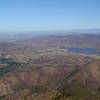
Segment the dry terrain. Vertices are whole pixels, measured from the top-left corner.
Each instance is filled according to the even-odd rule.
[[[95,97],[98,96],[100,88],[100,56],[94,55],[81,54],[67,51],[67,50],[63,49],[68,47],[77,48],[92,48],[99,49],[100,47],[100,35],[88,35],[84,34],[86,35],[77,35],[47,36],[17,41],[13,42],[9,41],[10,42],[4,42],[0,43],[0,99],[7,100],[73,100],[73,96],[78,99],[82,98],[82,93],[84,97],[85,96],[92,95],[91,92],[96,92],[96,93]],[[79,91],[81,91],[82,92],[80,96],[79,95]],[[74,87],[77,91],[72,90]],[[77,84],[81,84],[79,88]],[[92,91],[88,91],[91,87]],[[86,88],[85,91],[82,87]],[[66,87],[67,88],[65,90],[64,87]],[[73,84],[70,86],[68,85]],[[71,95],[70,93],[71,90]],[[86,93],[88,94],[83,94]]]

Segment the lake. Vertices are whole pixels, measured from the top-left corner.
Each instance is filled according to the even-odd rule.
[[[96,49],[86,48],[67,48],[65,49],[71,52],[74,52],[83,54],[96,55],[100,55],[100,49]]]

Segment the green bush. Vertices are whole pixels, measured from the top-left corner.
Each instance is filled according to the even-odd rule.
[[[12,59],[4,58],[6,57],[2,56],[0,58],[1,63],[4,63],[9,64],[7,66],[3,68],[4,67],[0,68],[0,76],[2,76],[7,73],[10,72],[11,72],[15,70],[17,70],[15,69],[23,64],[24,63],[21,63],[17,62]]]

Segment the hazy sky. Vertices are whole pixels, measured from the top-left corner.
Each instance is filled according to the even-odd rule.
[[[0,0],[0,30],[25,31],[30,31],[39,30],[37,31],[44,30],[63,30],[80,29],[99,28],[100,28],[100,0]]]

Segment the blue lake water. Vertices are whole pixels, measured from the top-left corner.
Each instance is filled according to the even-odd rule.
[[[71,52],[74,52],[83,54],[96,55],[100,55],[100,49],[96,49],[84,48],[67,48],[65,49]]]

